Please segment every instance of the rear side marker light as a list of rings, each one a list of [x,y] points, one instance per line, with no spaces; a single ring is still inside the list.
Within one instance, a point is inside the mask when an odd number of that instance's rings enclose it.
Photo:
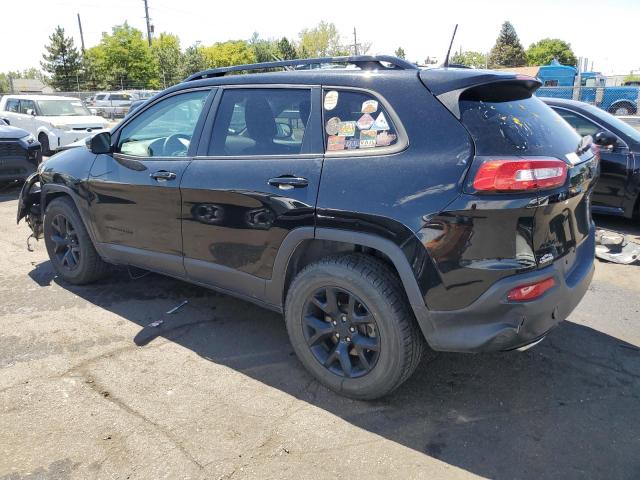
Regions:
[[[543,295],[547,291],[555,286],[555,281],[552,277],[538,282],[519,286],[511,290],[507,295],[507,299],[510,301],[514,301],[521,302],[533,300]]]
[[[477,172],[473,181],[473,186],[477,191],[494,192],[504,191],[508,192],[555,188],[564,185],[567,176],[568,168],[567,164],[563,161],[556,159],[498,160],[485,160]]]

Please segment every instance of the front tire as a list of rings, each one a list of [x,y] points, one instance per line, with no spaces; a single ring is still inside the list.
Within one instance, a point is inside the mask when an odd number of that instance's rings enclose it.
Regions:
[[[610,113],[617,116],[625,116],[634,115],[637,109],[634,105],[625,102],[614,106],[610,107],[609,112]]]
[[[285,319],[291,343],[300,361],[318,380],[333,391],[355,399],[375,399],[390,393],[410,377],[419,363],[425,349],[425,341],[409,308],[399,280],[385,263],[363,253],[328,257],[306,267],[295,278],[287,294],[285,309]]]
[[[107,275],[109,270],[109,265],[102,260],[95,249],[81,218],[72,200],[68,197],[59,197],[51,201],[46,209],[44,220],[44,238],[48,254],[54,268],[61,278],[70,283],[78,285],[90,283],[100,279]]]

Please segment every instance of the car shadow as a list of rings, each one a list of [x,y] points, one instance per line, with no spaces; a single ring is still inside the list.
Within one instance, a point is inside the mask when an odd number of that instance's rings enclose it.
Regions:
[[[24,182],[22,181],[15,181],[13,182],[0,182],[0,203],[7,201],[17,200]]]
[[[628,219],[621,217],[602,215],[593,215],[597,228],[602,228],[619,232],[628,236],[630,240],[640,242],[640,221],[637,219]]]
[[[204,359],[223,365],[325,410],[352,424],[417,451],[478,475],[497,479],[586,478],[637,478],[640,471],[640,349],[619,339],[569,321],[563,323],[539,346],[526,352],[471,355],[440,353],[429,354],[412,377],[394,393],[383,399],[371,402],[354,401],[336,395],[315,382],[299,363],[292,350],[281,315],[223,295],[173,279],[153,274],[134,280],[126,270],[118,270],[107,281],[80,287],[67,284],[56,279],[49,261],[36,266],[31,275],[39,285],[56,283],[98,307],[106,309],[140,326],[140,330],[131,341],[142,348],[156,338],[163,337],[191,350]],[[189,301],[173,315],[166,315],[165,311],[185,300]],[[164,320],[157,328],[148,325],[154,320]]]

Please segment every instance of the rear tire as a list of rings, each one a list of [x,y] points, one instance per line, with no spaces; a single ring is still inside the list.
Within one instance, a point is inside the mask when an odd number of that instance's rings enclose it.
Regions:
[[[385,263],[364,254],[351,254],[325,258],[304,268],[294,279],[287,294],[285,309],[285,319],[290,340],[299,360],[318,380],[333,391],[354,399],[375,399],[390,393],[411,376],[422,357],[426,343],[412,314],[398,278]]]
[[[68,197],[59,197],[51,201],[46,209],[44,220],[44,239],[48,254],[54,268],[61,278],[70,283],[78,285],[90,283],[105,277],[109,272],[109,265],[102,260],[95,249],[82,220],[72,200]]]
[[[41,133],[38,137],[38,141],[40,142],[42,148],[41,149],[41,154],[44,156],[50,156],[52,153],[50,149],[50,146],[48,137],[45,133]]]
[[[608,112],[614,115],[619,115],[623,116],[634,115],[638,109],[632,104],[627,102],[610,107]]]

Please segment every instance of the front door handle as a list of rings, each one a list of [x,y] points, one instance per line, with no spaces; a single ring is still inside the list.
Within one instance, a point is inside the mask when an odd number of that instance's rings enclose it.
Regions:
[[[176,174],[174,172],[164,171],[166,170],[161,170],[150,174],[150,177],[158,181],[162,181],[173,180],[176,178]]]
[[[287,190],[295,188],[300,188],[307,187],[309,182],[306,178],[293,176],[289,175],[283,175],[283,176],[272,178],[268,180],[269,184],[283,190]]]

